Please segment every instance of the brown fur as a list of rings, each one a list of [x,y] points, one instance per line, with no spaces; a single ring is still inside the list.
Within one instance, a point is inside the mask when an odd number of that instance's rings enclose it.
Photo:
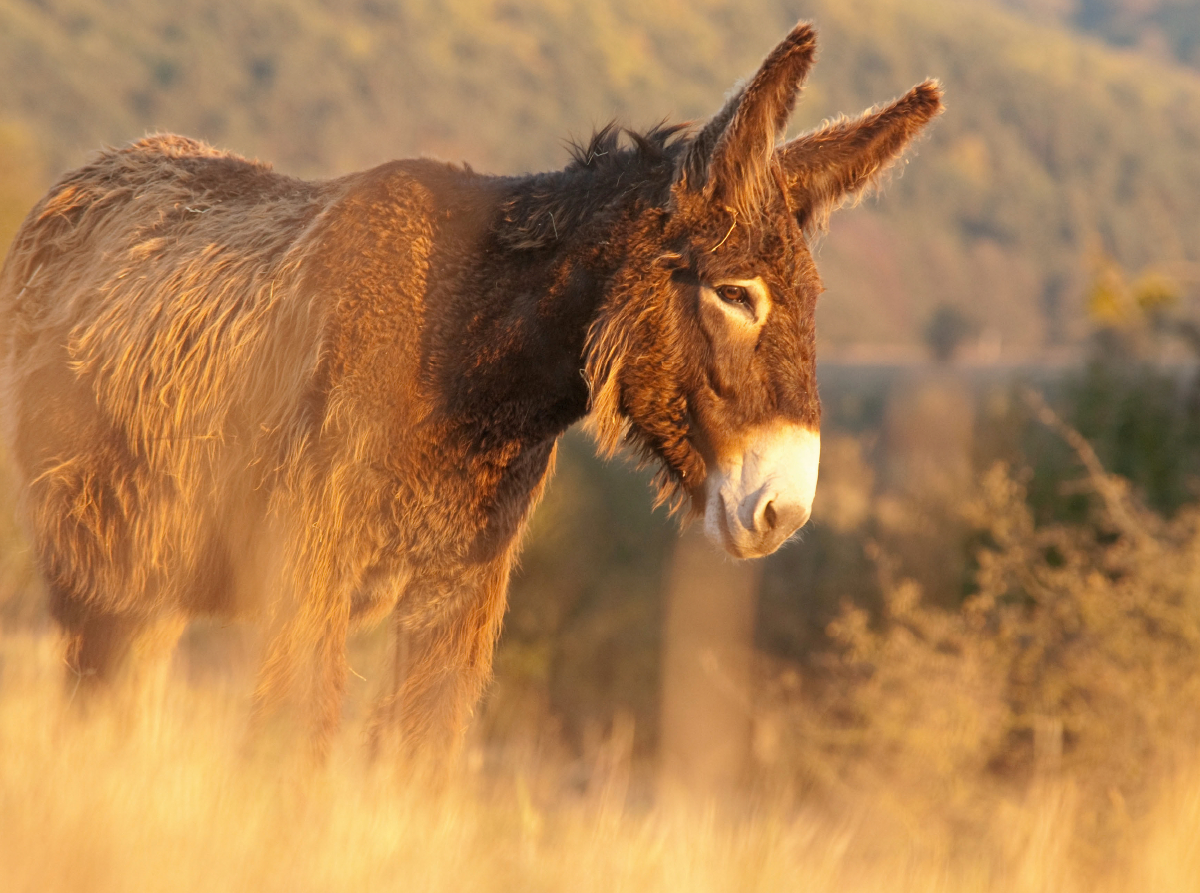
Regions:
[[[60,181],[24,222],[0,276],[0,373],[6,429],[22,484],[24,514],[74,671],[103,681],[120,675],[134,652],[167,653],[189,617],[206,614],[255,617],[271,631],[257,690],[260,710],[285,699],[307,706],[321,748],[336,728],[346,675],[345,640],[352,625],[392,617],[394,662],[374,715],[378,742],[441,752],[457,740],[489,675],[510,570],[522,529],[550,474],[557,436],[588,411],[606,452],[627,441],[659,464],[662,497],[700,501],[713,456],[742,432],[783,421],[818,425],[813,315],[820,284],[802,230],[843,198],[864,188],[940,108],[937,88],[928,83],[884,111],[855,122],[841,122],[775,149],[816,43],[802,24],[771,54],[755,77],[695,138],[676,126],[630,137],[606,127],[560,172],[500,179],[428,161],[399,161],[328,182],[308,183],[182,137],[157,136],[105,153]],[[772,291],[772,316],[752,343],[697,306],[700,283],[760,275]]]

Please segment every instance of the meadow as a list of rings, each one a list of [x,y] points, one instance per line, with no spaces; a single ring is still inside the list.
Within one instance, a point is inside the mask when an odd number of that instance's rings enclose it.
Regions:
[[[946,780],[937,767],[955,748],[927,743],[897,777],[863,766],[875,780],[812,804],[765,795],[724,804],[631,797],[626,775],[597,758],[582,789],[564,782],[564,772],[525,757],[494,764],[476,750],[450,790],[431,796],[384,768],[365,764],[352,729],[328,767],[313,773],[284,759],[246,756],[240,711],[219,688],[173,687],[165,711],[129,724],[104,714],[81,716],[62,694],[55,651],[45,637],[7,637],[4,642],[4,693],[0,703],[0,883],[8,891],[233,890],[738,890],[1194,890],[1200,829],[1200,776],[1193,761],[1149,767],[1146,803],[1130,808],[1115,793],[1099,806],[1088,801],[1093,782],[1083,774],[1049,770],[1022,793],[1001,793],[967,773],[956,780],[952,810],[939,798]],[[1101,852],[1094,847],[1097,822],[1107,825]]]

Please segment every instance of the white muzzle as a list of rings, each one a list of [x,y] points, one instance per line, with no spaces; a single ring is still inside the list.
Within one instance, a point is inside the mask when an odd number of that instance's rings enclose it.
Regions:
[[[717,470],[710,472],[706,486],[705,529],[708,536],[736,558],[762,557],[776,550],[809,519],[817,481],[820,449],[820,432],[798,424],[784,424],[754,428],[743,438],[741,451],[719,458]]]

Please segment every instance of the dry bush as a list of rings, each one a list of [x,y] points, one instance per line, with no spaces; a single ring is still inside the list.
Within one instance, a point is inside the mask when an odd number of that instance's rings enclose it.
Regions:
[[[768,779],[787,774],[795,791],[812,799],[890,804],[895,818],[967,841],[1051,783],[1070,789],[1071,845],[1088,864],[1105,864],[1105,851],[1147,813],[1165,785],[1192,764],[1200,717],[1200,506],[1186,506],[1168,520],[1141,505],[1124,481],[1106,473],[1085,441],[1040,405],[1039,415],[1071,442],[1087,471],[1080,484],[1096,495],[1094,515],[1087,524],[1035,524],[1022,477],[1000,464],[985,474],[962,515],[976,537],[972,592],[958,611],[927,605],[917,581],[894,577],[893,563],[875,549],[886,604],[881,618],[849,605],[828,630],[834,645],[805,676],[794,670],[775,671],[764,693],[756,750]]]

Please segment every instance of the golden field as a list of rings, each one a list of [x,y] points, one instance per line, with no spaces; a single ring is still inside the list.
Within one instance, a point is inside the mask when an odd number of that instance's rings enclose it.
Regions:
[[[967,790],[976,814],[969,827],[956,827],[919,783],[919,765],[896,782],[854,792],[841,803],[809,806],[761,800],[721,806],[696,802],[623,804],[605,782],[583,792],[564,793],[552,770],[532,764],[465,770],[450,791],[434,796],[417,792],[381,767],[364,765],[352,731],[331,765],[313,773],[276,758],[246,756],[240,712],[218,690],[175,686],[162,713],[131,725],[104,713],[86,716],[64,702],[50,639],[13,636],[4,641],[4,688],[0,712],[0,887],[8,891],[274,891],[375,890],[584,891],[913,890],[1194,890],[1200,863],[1200,772],[1194,763],[1157,776],[1150,808],[1131,818],[1115,798],[1105,807],[1119,823],[1101,856],[1088,849],[1084,780],[1064,775],[1042,779],[1022,796],[1000,796],[989,788]]]

